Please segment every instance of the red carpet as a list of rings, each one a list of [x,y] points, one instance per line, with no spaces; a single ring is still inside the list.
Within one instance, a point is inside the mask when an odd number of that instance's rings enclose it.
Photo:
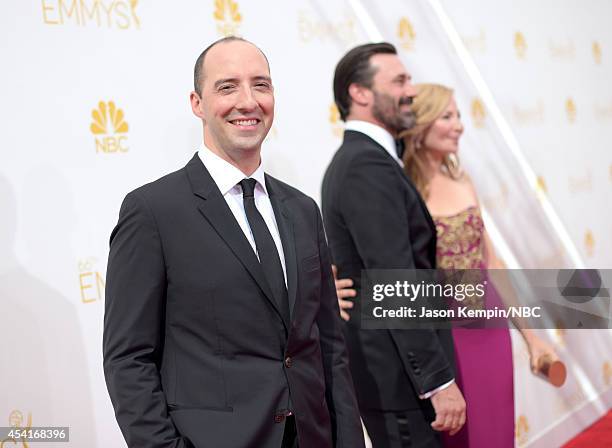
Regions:
[[[608,413],[573,439],[563,446],[563,448],[599,448],[612,447],[612,411],[609,411]]]

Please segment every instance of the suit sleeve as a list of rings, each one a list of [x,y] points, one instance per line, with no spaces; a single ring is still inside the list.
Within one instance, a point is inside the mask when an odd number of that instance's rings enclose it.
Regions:
[[[326,385],[326,399],[330,413],[334,440],[334,447],[341,448],[361,448],[365,446],[358,407],[349,366],[348,354],[342,330],[342,325],[331,266],[331,260],[320,213],[313,201],[316,212],[321,273],[321,283],[320,306],[317,318]]]
[[[129,447],[143,446],[161,448],[181,448],[191,446],[189,442],[181,438],[167,412],[166,400],[160,383],[159,362],[161,356],[164,321],[164,307],[166,286],[165,267],[160,237],[153,217],[144,200],[137,192],[131,192],[125,199],[122,205],[118,223],[111,235],[106,285],[103,346],[103,363],[106,383],[119,425]]]
[[[347,192],[342,196],[340,208],[344,220],[366,269],[416,269],[412,253],[412,241],[413,237],[407,224],[411,218],[411,213],[420,213],[420,207],[416,199],[410,200],[406,196],[401,173],[385,153],[372,151],[355,159],[349,168],[342,185],[342,191]],[[419,395],[427,393],[452,380],[454,376],[452,368],[442,346],[437,332],[433,329],[394,330],[390,331],[406,370]]]

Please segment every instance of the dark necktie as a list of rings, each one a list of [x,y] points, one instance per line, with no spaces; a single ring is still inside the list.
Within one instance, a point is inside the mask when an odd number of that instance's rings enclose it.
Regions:
[[[240,183],[243,193],[243,202],[248,222],[254,238],[258,256],[267,281],[271,289],[280,311],[282,318],[288,323],[290,320],[290,314],[288,300],[288,295],[285,283],[281,261],[273,238],[262,216],[256,207],[255,203],[254,192],[256,180],[250,178],[248,179],[243,179]]]
[[[396,147],[396,153],[400,160],[403,158],[404,150],[405,152],[405,146],[404,141],[403,139],[399,139],[395,141]]]

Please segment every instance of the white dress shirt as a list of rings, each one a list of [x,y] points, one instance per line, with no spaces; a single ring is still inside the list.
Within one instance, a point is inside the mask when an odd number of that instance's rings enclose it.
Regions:
[[[202,150],[197,153],[216,184],[258,258],[255,241],[249,225],[244,207],[242,189],[239,182],[247,177],[243,172],[214,153],[204,145]],[[254,195],[256,208],[262,216],[271,234],[277,249],[285,278],[285,285],[287,285],[287,279],[284,253],[276,220],[267,190],[263,168],[261,164],[250,177],[256,180]]]
[[[396,144],[395,140],[391,134],[385,129],[375,124],[359,120],[348,120],[345,124],[345,130],[350,130],[360,132],[371,138],[380,145],[397,161],[400,166],[404,166],[403,161],[397,156]],[[454,379],[440,386],[419,396],[420,399],[428,399],[438,392],[443,390],[454,384],[455,380]]]
[[[396,142],[393,136],[385,129],[375,124],[369,122],[358,120],[348,120],[345,124],[345,130],[350,130],[360,132],[371,138],[380,145],[403,167],[404,165],[402,160],[397,156]]]

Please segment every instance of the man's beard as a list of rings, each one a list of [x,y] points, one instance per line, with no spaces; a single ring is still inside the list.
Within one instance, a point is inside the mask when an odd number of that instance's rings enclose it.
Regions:
[[[396,135],[403,131],[413,128],[416,123],[416,118],[414,112],[410,110],[403,112],[400,111],[400,107],[405,104],[412,104],[412,97],[402,97],[397,101],[389,95],[373,91],[374,95],[374,103],[372,109],[373,116],[377,120],[385,127],[390,130]]]

